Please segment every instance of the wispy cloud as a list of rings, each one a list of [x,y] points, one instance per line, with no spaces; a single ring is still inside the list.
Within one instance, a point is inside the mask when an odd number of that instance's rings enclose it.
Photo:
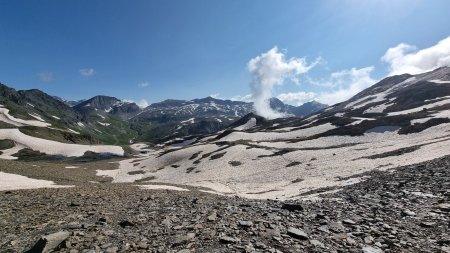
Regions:
[[[234,96],[230,98],[230,100],[235,101],[249,102],[253,102],[253,98],[251,94],[246,94],[248,95],[242,95],[244,96],[238,95]]]
[[[305,58],[291,58],[287,60],[285,58],[286,49],[281,53],[276,46],[267,52],[250,60],[247,65],[248,69],[251,74],[252,78],[250,85],[256,113],[264,117],[271,119],[284,116],[282,114],[274,110],[270,107],[269,100],[272,96],[272,90],[275,85],[282,85],[285,80],[289,79],[295,82],[300,74],[304,74],[320,62],[320,58],[317,58],[313,63],[309,64],[307,63]]]
[[[80,69],[79,72],[81,76],[85,77],[89,77],[94,75],[95,74],[95,70],[92,68],[83,68],[85,69]]]
[[[220,98],[220,94],[218,93],[214,93],[216,94],[211,94],[208,96],[216,99],[219,99]]]
[[[53,80],[54,79],[53,74],[52,72],[40,72],[42,73],[38,73],[38,78],[43,82],[49,82]]]
[[[148,87],[149,85],[149,83],[147,82],[140,82],[142,83],[138,83],[138,87],[143,88],[144,87]]]
[[[322,103],[326,104],[331,105],[344,101],[348,99],[377,82],[377,81],[370,76],[375,67],[371,66],[370,67],[360,68],[359,69],[355,68],[350,69],[332,73],[327,81],[326,81],[329,85],[330,89],[319,94],[315,99]]]
[[[392,48],[389,48],[381,59],[385,62],[389,64],[390,71],[389,75],[394,75],[407,73],[412,74],[416,74],[426,72],[442,66],[450,66],[450,36],[430,47],[419,50],[414,46],[404,43],[402,43]]]

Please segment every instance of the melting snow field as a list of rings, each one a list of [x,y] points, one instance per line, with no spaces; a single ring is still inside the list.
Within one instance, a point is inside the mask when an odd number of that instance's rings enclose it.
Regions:
[[[17,129],[0,129],[0,139],[8,139],[14,141],[19,148],[21,149],[26,147],[49,155],[60,155],[68,157],[78,157],[83,156],[85,152],[89,151],[97,153],[103,153],[120,156],[124,156],[124,151],[121,146],[99,145],[90,145],[70,144],[53,141],[30,136],[24,134]],[[18,150],[13,148],[13,149],[7,150],[6,156],[4,152],[0,157],[1,158],[9,159],[7,157],[13,154],[11,150],[18,152]]]
[[[98,171],[98,175],[113,177],[113,182],[133,182],[140,179],[147,179],[152,182],[203,187],[205,191],[251,198],[291,199],[302,198],[302,194],[322,188],[330,191],[342,186],[355,183],[364,179],[359,174],[375,169],[384,170],[426,161],[450,154],[450,124],[444,124],[406,136],[391,132],[366,134],[362,136],[333,136],[295,142],[286,141],[297,136],[309,136],[324,129],[323,125],[314,131],[308,128],[284,133],[276,133],[276,138],[273,138],[274,133],[235,133],[242,135],[231,138],[227,136],[217,141],[252,138],[254,140],[229,146],[220,146],[213,143],[202,143],[179,149],[163,154],[159,151],[154,150],[142,157],[120,161],[118,170]]]
[[[42,180],[34,179],[19,175],[1,172],[0,173],[0,191],[13,190],[25,189],[46,188],[52,188],[73,187],[71,186],[55,185],[53,181]]]
[[[9,110],[5,108],[1,107],[0,108],[0,121],[16,126],[28,126],[47,127],[52,125],[48,123],[47,123],[41,118],[37,115],[30,115],[39,120],[25,120],[16,118],[13,116],[9,114]]]

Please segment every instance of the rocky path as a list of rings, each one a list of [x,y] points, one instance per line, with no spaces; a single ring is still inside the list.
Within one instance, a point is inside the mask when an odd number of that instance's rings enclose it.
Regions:
[[[184,252],[371,252],[450,252],[449,228],[450,224],[450,157],[403,168],[393,172],[370,172],[368,180],[345,188],[337,193],[323,195],[321,200],[286,203],[278,201],[260,201],[211,195],[193,190],[188,192],[157,190],[142,190],[132,185],[104,183],[80,185],[74,188],[25,190],[0,193],[0,252],[22,252],[33,249],[29,252],[41,252],[49,249],[58,252]]]

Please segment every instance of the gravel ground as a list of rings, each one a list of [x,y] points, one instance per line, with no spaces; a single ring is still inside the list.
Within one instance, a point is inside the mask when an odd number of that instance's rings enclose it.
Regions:
[[[49,247],[57,252],[183,252],[371,252],[450,252],[449,220],[450,202],[450,156],[432,161],[385,172],[372,171],[363,175],[371,177],[363,182],[346,187],[336,193],[324,194],[319,200],[311,201],[284,202],[272,200],[253,200],[213,195],[200,192],[192,188],[187,192],[160,190],[143,190],[129,184],[112,184],[104,180],[100,183],[81,183],[85,180],[100,179],[88,170],[74,181],[68,180],[69,176],[58,176],[56,169],[46,168],[42,174],[35,165],[35,171],[23,168],[21,172],[30,175],[36,173],[44,178],[78,186],[73,188],[24,190],[0,192],[0,252],[22,252],[32,249],[41,237],[48,235],[46,249],[35,247],[32,252],[43,252]],[[98,166],[107,166],[108,162],[99,162]],[[0,170],[7,172],[5,168],[1,165]]]

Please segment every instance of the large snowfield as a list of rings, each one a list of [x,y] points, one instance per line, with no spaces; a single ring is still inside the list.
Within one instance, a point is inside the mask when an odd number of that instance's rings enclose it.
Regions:
[[[227,140],[243,140],[252,138],[250,142],[238,144],[225,148],[214,143],[204,143],[186,147],[164,154],[156,150],[143,157],[121,161],[119,170],[99,171],[99,175],[112,176],[115,182],[133,182],[140,179],[150,178],[148,183],[160,183],[186,185],[208,188],[213,192],[249,198],[259,198],[286,199],[299,198],[305,193],[322,188],[330,191],[340,186],[354,183],[364,179],[359,174],[372,170],[384,170],[422,162],[450,154],[450,124],[443,124],[428,129],[422,132],[406,135],[400,135],[395,132],[372,133],[361,136],[333,136],[291,143],[287,141],[296,136],[309,136],[329,126],[320,126],[313,132],[310,128],[283,133],[276,133],[277,139],[273,138],[274,133],[246,133],[234,132],[232,137],[223,137]],[[202,155],[212,152],[212,154],[196,162]],[[281,150],[290,150],[283,154],[274,154]],[[129,173],[138,170],[143,172],[139,174]],[[220,154],[217,158],[212,155]]]

